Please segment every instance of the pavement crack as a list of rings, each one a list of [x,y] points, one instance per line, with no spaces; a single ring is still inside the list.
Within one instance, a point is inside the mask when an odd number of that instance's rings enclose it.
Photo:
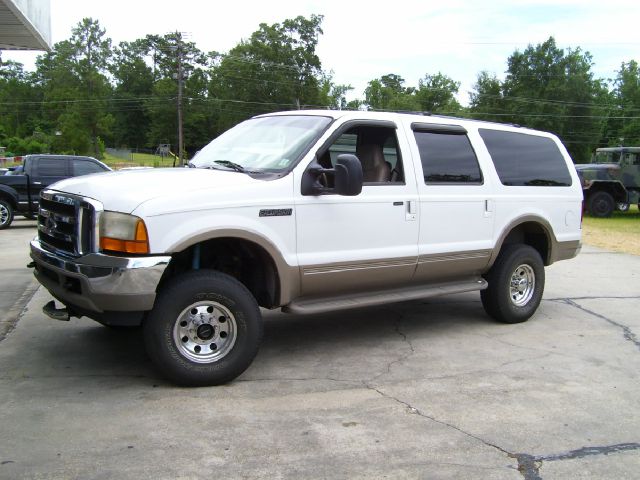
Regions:
[[[600,455],[607,455],[627,451],[640,450],[640,443],[623,443],[605,446],[591,446],[557,454],[539,455],[538,456],[525,453],[513,453],[475,434],[468,432],[453,424],[438,419],[425,413],[408,402],[386,393],[378,387],[366,382],[362,382],[367,389],[374,391],[383,398],[393,401],[405,407],[410,414],[414,414],[430,421],[454,430],[469,438],[477,441],[488,447],[498,451],[517,462],[517,470],[525,480],[542,480],[540,472],[544,462],[548,462],[579,459],[589,456]]]
[[[542,480],[540,473],[540,469],[544,462],[548,462],[579,459],[589,456],[604,455],[627,451],[640,450],[640,443],[623,443],[614,445],[582,447],[582,448],[562,453],[536,456],[522,453],[509,455],[518,461],[518,470],[525,480]]]
[[[414,414],[446,427],[454,430],[470,438],[480,442],[486,446],[495,449],[511,458],[517,459],[516,455],[506,450],[501,447],[486,440],[478,436],[464,430],[452,424],[445,422],[427,414],[405,401],[384,392],[379,388],[373,385],[363,382],[364,387],[376,392],[381,396],[385,398],[393,401],[405,407],[409,413]]]
[[[384,375],[390,374],[391,368],[395,365],[403,362],[415,353],[415,348],[412,342],[409,338],[408,335],[401,330],[401,324],[404,318],[404,314],[399,314],[395,322],[394,327],[394,331],[397,335],[401,337],[403,342],[408,346],[408,351],[399,356],[395,359],[387,363],[386,370],[373,377],[370,381],[374,381]]]
[[[566,303],[567,300],[577,301],[584,300],[636,300],[640,299],[640,296],[616,296],[612,295],[610,296],[590,296],[570,297],[548,298],[544,298],[545,301],[564,302]]]
[[[615,321],[605,316],[595,312],[582,306],[571,299],[562,299],[563,302],[576,308],[597,318],[599,318],[618,328],[622,330],[624,339],[633,343],[640,351],[640,341],[636,335],[636,334],[631,331],[630,327]]]

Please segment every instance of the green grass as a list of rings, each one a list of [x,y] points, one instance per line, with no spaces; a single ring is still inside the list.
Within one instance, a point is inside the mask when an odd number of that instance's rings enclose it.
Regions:
[[[150,167],[172,167],[174,161],[173,157],[165,157],[163,160],[160,156],[156,155],[141,153],[132,153],[132,159],[127,160],[105,153],[103,161],[112,168],[117,169],[127,167],[145,166]]]
[[[583,220],[583,242],[588,245],[592,245],[610,250],[640,255],[640,212],[636,205],[632,205],[629,211],[625,213],[615,211],[611,218],[596,218],[585,216]]]

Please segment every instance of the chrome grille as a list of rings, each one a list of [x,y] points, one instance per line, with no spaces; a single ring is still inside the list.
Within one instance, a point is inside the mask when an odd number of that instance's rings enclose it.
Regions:
[[[96,208],[97,203],[84,198],[52,191],[42,191],[40,199],[40,206],[38,218],[38,234],[41,244],[47,249],[68,255],[77,256],[92,252],[97,251],[96,222],[99,207]]]

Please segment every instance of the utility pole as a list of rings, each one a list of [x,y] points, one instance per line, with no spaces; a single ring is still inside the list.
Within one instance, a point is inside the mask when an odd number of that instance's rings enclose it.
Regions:
[[[184,148],[183,139],[183,84],[184,80],[182,62],[182,37],[181,33],[177,32],[177,53],[178,71],[177,75],[178,87],[177,104],[178,126],[178,156],[179,166],[183,167],[183,152]]]

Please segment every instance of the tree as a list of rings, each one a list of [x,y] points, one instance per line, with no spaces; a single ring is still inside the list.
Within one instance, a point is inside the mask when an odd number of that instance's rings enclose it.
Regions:
[[[614,118],[609,122],[608,139],[610,145],[616,145],[622,143],[626,145],[640,145],[640,104],[640,69],[638,64],[634,59],[626,63],[622,63],[615,80],[612,95],[615,107],[612,111],[612,117],[623,117],[621,118]]]
[[[365,103],[370,109],[377,110],[414,111],[419,110],[419,104],[414,95],[415,89],[411,87],[404,87],[405,80],[400,75],[394,74],[387,74],[377,79],[371,80],[365,90]]]
[[[113,140],[115,145],[121,147],[141,147],[147,144],[147,134],[150,124],[150,116],[148,111],[145,107],[145,102],[153,95],[154,75],[152,68],[147,64],[146,60],[149,55],[150,45],[146,39],[140,39],[133,42],[121,42],[115,50],[111,70],[115,83],[110,109],[114,117]]]
[[[318,15],[311,15],[309,19],[301,16],[271,25],[262,23],[248,40],[243,40],[225,55],[220,55],[219,63],[212,70],[212,80],[209,93],[219,111],[218,131],[222,131],[241,120],[256,114],[277,110],[295,109],[307,106],[319,106],[323,99],[320,92],[322,79],[321,63],[316,51],[319,36],[322,32],[321,25],[323,17]]]
[[[483,71],[478,74],[476,82],[474,85],[474,91],[470,92],[469,112],[473,113],[475,118],[482,118],[495,121],[500,121],[502,116],[509,113],[503,94],[503,89],[502,84],[496,76],[486,71]]]
[[[437,112],[451,114],[458,113],[462,108],[455,96],[459,91],[460,83],[439,72],[434,75],[426,74],[424,78],[419,80],[419,84],[418,88],[415,92],[415,96],[421,111]]]
[[[36,81],[44,89],[45,116],[48,127],[59,132],[54,145],[59,151],[68,151],[78,153],[91,153],[100,158],[104,144],[101,139],[110,135],[113,119],[108,110],[108,101],[111,95],[111,86],[106,75],[109,60],[111,56],[111,40],[105,37],[105,30],[101,28],[98,22],[86,17],[73,29],[71,39],[56,43],[52,51],[37,59]]]
[[[593,77],[591,55],[579,48],[563,50],[557,47],[554,37],[550,37],[546,42],[535,46],[530,45],[522,52],[517,50],[509,57],[507,74],[503,83],[497,77],[481,71],[470,95],[470,112],[477,118],[510,122],[555,133],[561,138],[575,161],[587,161],[592,150],[601,143],[610,106],[610,98],[606,83]]]

